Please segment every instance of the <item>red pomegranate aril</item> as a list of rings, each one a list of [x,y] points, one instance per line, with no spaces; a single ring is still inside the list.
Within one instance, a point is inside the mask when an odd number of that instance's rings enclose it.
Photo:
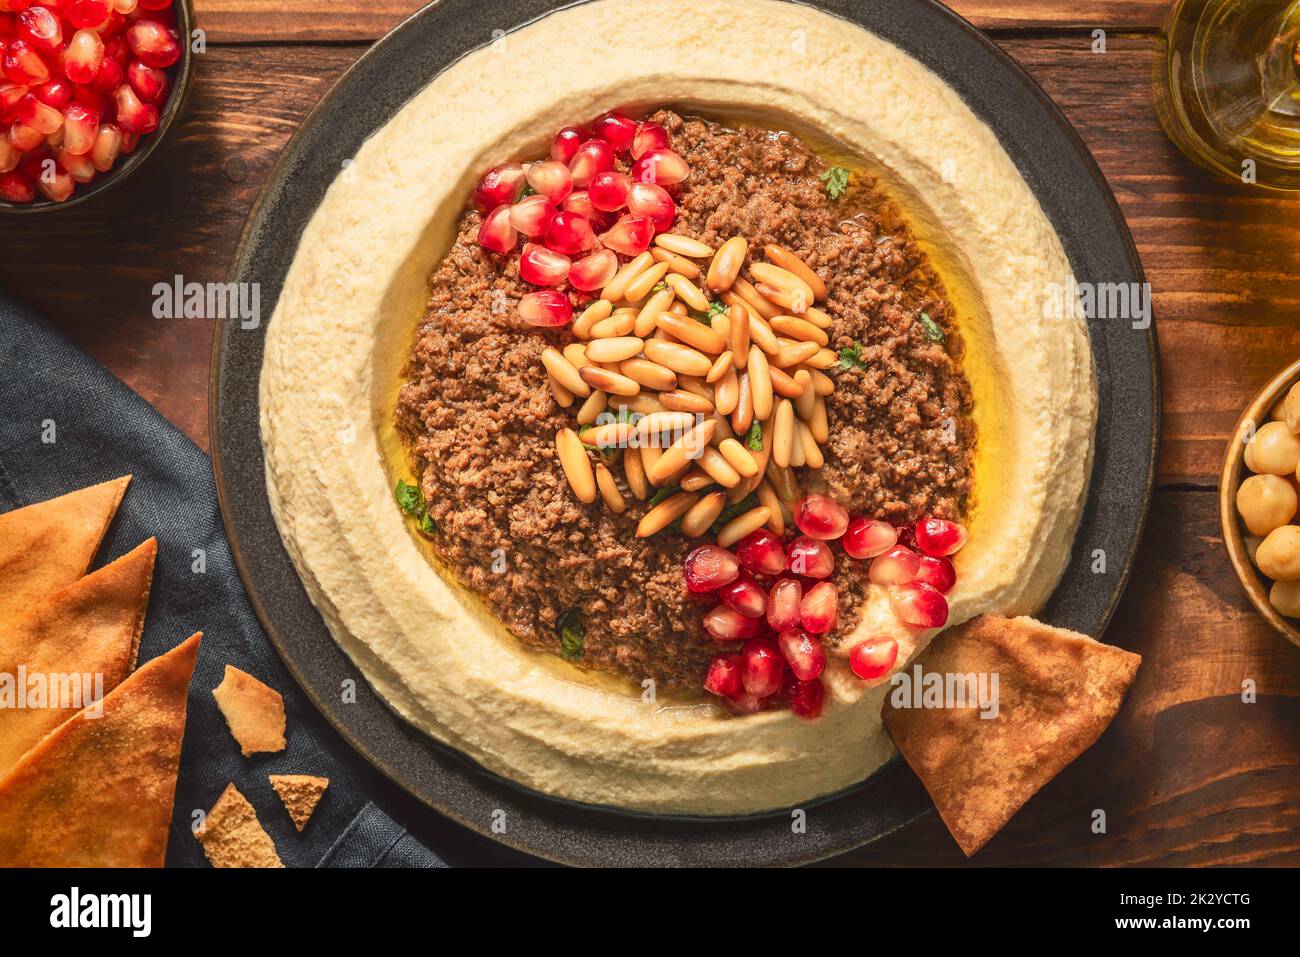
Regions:
[[[725,549],[715,545],[702,545],[691,551],[687,556],[683,564],[684,577],[688,590],[693,593],[704,593],[714,591],[736,580],[740,572],[740,566],[735,555]]]
[[[122,65],[114,58],[106,56],[103,60],[97,73],[91,83],[93,90],[104,94],[111,95],[115,93],[117,89],[127,78]],[[87,89],[79,86],[78,90]]]
[[[795,682],[787,695],[792,713],[803,720],[814,720],[822,715],[824,700],[824,686],[819,679]]]
[[[105,58],[104,45],[98,34],[88,29],[81,29],[74,34],[60,55],[60,61],[65,76],[75,84],[88,84],[95,79]]]
[[[583,217],[573,212],[561,210],[553,215],[546,223],[544,233],[544,242],[551,250],[567,254],[581,253],[596,246],[596,238],[589,222]]]
[[[838,588],[833,583],[823,581],[813,586],[803,597],[800,608],[800,623],[805,631],[817,635],[826,634],[833,630],[838,620]]]
[[[949,591],[955,583],[957,577],[955,569],[950,559],[939,556],[921,555],[919,561],[919,568],[914,580],[929,585],[942,593]]]
[[[581,144],[569,164],[574,183],[577,187],[586,188],[594,175],[600,172],[613,170],[615,163],[614,151],[608,143],[599,139],[590,139]]]
[[[594,128],[596,136],[608,143],[616,152],[623,153],[630,152],[637,129],[637,122],[617,113],[609,113],[597,121]]]
[[[72,0],[67,9],[67,19],[74,28],[96,28],[105,23],[109,16],[110,10],[110,3],[106,0]]]
[[[766,594],[749,575],[742,573],[734,581],[719,590],[719,599],[734,611],[746,617],[753,618],[762,618],[766,611],[767,598]]]
[[[131,52],[146,65],[158,68],[165,68],[174,64],[180,59],[181,51],[178,41],[164,25],[155,20],[139,19],[126,30],[126,39]]]
[[[873,583],[883,585],[903,584],[912,580],[916,575],[919,568],[919,555],[906,546],[897,545],[872,560],[868,572],[869,580]]]
[[[620,217],[613,227],[600,237],[604,245],[625,256],[634,257],[645,251],[649,246],[655,232],[653,223],[647,218],[627,214]]]
[[[582,132],[572,127],[566,127],[558,131],[552,142],[550,153],[552,159],[568,164],[571,162],[585,138]]]
[[[553,290],[546,290],[525,294],[520,300],[518,312],[523,321],[530,325],[541,327],[556,327],[566,325],[572,318],[572,306],[566,294]]]
[[[609,212],[617,211],[627,205],[628,193],[632,183],[625,173],[614,171],[603,171],[592,176],[587,190],[592,206],[598,210]]]
[[[11,144],[7,138],[0,138],[0,173],[8,173],[16,167],[24,154]]]
[[[652,150],[668,148],[670,143],[669,136],[666,130],[662,125],[652,122],[644,122],[638,125],[631,147],[631,154],[634,159],[639,159],[646,153]]]
[[[32,0],[0,0],[0,12],[9,13],[17,13],[28,8],[31,4]]]
[[[28,85],[6,81],[0,81],[0,116],[5,116],[18,105],[29,92],[35,95],[43,102],[61,109],[63,104],[56,102],[51,102],[51,97],[57,100],[60,90],[70,98],[71,92],[62,81],[55,81],[29,89]],[[46,92],[49,88],[54,87],[56,82],[60,85],[52,92]]]
[[[10,127],[8,137],[11,144],[20,151],[26,152],[36,149],[45,141],[45,135],[35,130],[19,121],[15,121]]]
[[[796,539],[791,543],[789,550],[789,567],[794,574],[813,579],[825,579],[834,571],[834,555],[829,545],[824,541],[804,536]]]
[[[519,275],[525,282],[540,286],[556,286],[562,283],[568,278],[572,264],[569,258],[546,247],[532,242],[525,244],[521,253],[519,263]]]
[[[0,65],[6,78],[13,82],[30,86],[44,83],[51,78],[50,69],[35,48],[26,40],[19,38],[7,43]]]
[[[106,123],[100,126],[90,153],[91,162],[98,172],[109,172],[121,152],[122,144],[122,135],[120,131],[115,125]]]
[[[914,581],[904,584],[891,586],[888,591],[891,605],[897,617],[906,624],[920,628],[938,628],[947,623],[948,609],[947,601],[941,593],[930,585]]]
[[[546,197],[539,195],[532,195],[518,201],[510,209],[509,220],[511,225],[522,234],[530,238],[536,238],[543,235],[547,224],[556,212],[555,208]]]
[[[821,540],[833,540],[842,536],[847,528],[849,519],[847,511],[837,503],[825,496],[817,494],[810,494],[797,503],[794,510],[794,519],[797,526],[809,537]]]
[[[656,232],[664,232],[670,230],[676,215],[676,204],[666,190],[656,184],[633,182],[628,190],[626,201],[629,212],[634,215],[647,217],[653,224]]]
[[[35,187],[31,180],[17,172],[6,172],[0,176],[0,198],[11,203],[30,203],[35,199],[36,193]]]
[[[748,693],[743,691],[726,699],[727,706],[731,712],[738,715],[753,714],[762,710],[768,702],[762,697]]]
[[[27,94],[20,103],[18,107],[18,118],[20,122],[43,135],[49,135],[59,130],[63,123],[63,116],[58,110],[42,102],[32,94]]]
[[[619,265],[618,256],[610,250],[602,249],[572,264],[568,278],[570,284],[576,289],[586,292],[602,288],[612,280],[617,272]]]
[[[795,678],[801,681],[810,681],[818,677],[825,668],[826,654],[821,640],[799,629],[790,629],[781,633],[778,638],[778,645]]]
[[[136,11],[138,4],[138,0],[113,0],[113,7],[116,12],[124,16],[128,16]]]
[[[44,103],[56,109],[62,110],[72,101],[73,87],[65,80],[56,78],[33,88],[31,92]],[[3,93],[0,91],[0,111],[5,108]]]
[[[514,203],[526,184],[526,173],[520,164],[504,164],[489,169],[480,179],[474,190],[473,201],[480,211],[494,210],[500,205]]]
[[[898,530],[888,523],[880,520],[859,517],[851,520],[846,529],[841,543],[846,553],[851,557],[857,559],[865,559],[874,558],[884,553],[896,545],[898,540]]]
[[[56,52],[63,42],[62,26],[57,16],[50,10],[42,6],[32,6],[17,15],[17,33],[19,37],[31,43],[33,47],[46,52]]]
[[[958,523],[934,517],[929,517],[918,521],[914,527],[914,532],[918,549],[928,555],[944,557],[954,554],[964,546],[967,536],[965,528]]]
[[[883,676],[893,668],[898,655],[898,645],[894,638],[884,636],[865,640],[852,648],[849,657],[850,669],[862,680],[872,680]]]
[[[156,105],[161,105],[166,96],[168,81],[165,72],[148,66],[137,60],[132,60],[126,70],[126,78],[141,100]]]
[[[123,131],[121,135],[122,139],[121,148],[121,154],[126,155],[131,154],[139,144],[140,138],[139,134]]]
[[[740,654],[715,655],[711,660],[703,688],[710,693],[724,697],[733,697],[743,690],[742,678],[743,660]]]
[[[115,101],[108,95],[90,86],[73,85],[73,102],[78,103],[98,113],[102,116],[111,116],[116,110]]]
[[[99,128],[99,115],[93,111],[78,103],[73,103],[68,106],[64,113],[64,130],[63,151],[74,156],[85,156],[92,148]]]
[[[566,164],[555,160],[547,160],[529,165],[526,171],[526,180],[536,193],[545,196],[553,205],[558,205],[573,191],[573,178]]]
[[[116,122],[122,130],[142,135],[154,131],[158,123],[158,109],[151,104],[142,103],[129,84],[123,83],[115,92]]]
[[[65,171],[56,170],[52,176],[43,176],[36,181],[37,188],[50,200],[57,203],[65,201],[71,196],[75,188],[75,183],[70,174]]]
[[[800,607],[803,595],[801,583],[797,579],[789,578],[781,578],[774,583],[768,597],[766,617],[769,626],[778,633],[797,627],[800,616]]]
[[[766,638],[750,638],[741,650],[743,663],[742,672],[742,681],[745,691],[761,698],[769,696],[779,690],[784,672],[784,662],[775,643]]]
[[[736,554],[741,564],[747,569],[755,574],[766,575],[778,575],[787,568],[787,556],[779,538],[767,529],[759,529],[742,538],[736,545]]]
[[[719,604],[704,615],[702,621],[703,627],[714,639],[722,642],[739,641],[753,638],[759,633],[759,622],[755,619],[745,617],[727,606]]]
[[[76,183],[87,183],[94,179],[96,171],[88,156],[84,155],[76,155],[68,153],[66,149],[58,149],[55,154],[59,166],[67,172]]]
[[[634,164],[631,171],[631,177],[636,182],[657,184],[661,186],[670,186],[682,182],[689,174],[689,166],[681,156],[669,149],[653,149],[642,155]]]

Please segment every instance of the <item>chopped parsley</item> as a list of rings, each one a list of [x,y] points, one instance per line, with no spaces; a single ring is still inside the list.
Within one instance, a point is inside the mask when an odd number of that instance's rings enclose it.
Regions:
[[[839,350],[839,368],[843,370],[854,368],[866,369],[867,365],[862,356],[862,344],[856,342]]]
[[[700,323],[707,326],[711,326],[711,314],[697,311],[691,311],[689,314],[691,318]]]
[[[936,321],[931,318],[928,314],[923,312],[919,317],[919,321],[923,328],[927,338],[935,342],[943,342],[945,339],[945,335],[942,329]]]
[[[563,659],[571,661],[581,658],[585,650],[585,626],[580,613],[577,609],[569,609],[562,613],[557,621],[557,629],[560,639],[560,654]]]
[[[416,520],[421,531],[429,535],[435,534],[438,528],[433,520],[427,513],[427,506],[417,485],[409,484],[399,479],[395,488],[394,497],[402,512],[407,516]]]
[[[820,178],[826,185],[827,192],[832,200],[837,200],[847,191],[850,172],[847,168],[835,166],[820,174]]]
[[[710,304],[708,313],[710,320],[722,315],[726,314],[728,307],[726,304],[720,301],[713,301]]]
[[[752,423],[746,435],[746,445],[752,451],[758,451],[762,449],[762,425],[760,421],[756,420]]]
[[[680,487],[671,487],[658,490],[648,503],[650,507],[656,506],[681,491]]]

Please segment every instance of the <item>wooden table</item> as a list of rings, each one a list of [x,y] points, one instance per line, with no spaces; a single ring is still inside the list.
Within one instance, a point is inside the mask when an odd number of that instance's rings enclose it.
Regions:
[[[1223,448],[1238,413],[1269,376],[1300,354],[1300,199],[1256,192],[1211,178],[1182,157],[1162,136],[1152,111],[1148,83],[1157,31],[1168,5],[1164,0],[960,0],[954,7],[990,33],[1059,103],[1092,149],[1128,220],[1152,283],[1162,355],[1165,413],[1159,484],[1139,561],[1109,637],[1147,659],[1126,708],[1102,741],[1038,795],[978,857],[977,863],[1109,865],[1300,864],[1300,652],[1254,615],[1229,566],[1218,529],[1215,488]],[[419,0],[197,0],[197,23],[207,31],[209,50],[198,58],[194,93],[186,116],[145,173],[101,201],[59,215],[0,220],[0,285],[39,309],[206,449],[208,360],[212,331],[207,321],[152,318],[152,285],[178,274],[199,282],[223,279],[249,208],[286,140],[336,77],[388,28],[421,5]],[[962,856],[934,814],[838,864],[959,864]],[[1107,834],[1091,833],[1093,809],[1106,810]],[[1092,52],[1096,29],[1106,30],[1106,52]],[[1258,687],[1256,703],[1241,702],[1246,680]]]

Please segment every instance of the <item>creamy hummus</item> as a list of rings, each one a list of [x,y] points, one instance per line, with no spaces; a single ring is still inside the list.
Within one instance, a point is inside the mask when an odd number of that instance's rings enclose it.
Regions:
[[[1071,272],[1059,240],[1031,192],[992,133],[938,77],[900,50],[851,24],[803,6],[767,0],[598,0],[553,14],[459,61],[420,93],[362,147],[348,171],[332,185],[303,236],[268,329],[260,391],[269,498],[287,548],[330,631],[381,695],[414,725],[508,778],[548,794],[645,811],[734,815],[793,805],[861,781],[894,753],[879,716],[887,677],[869,687],[850,673],[844,657],[857,638],[843,640],[823,675],[827,696],[823,718],[808,723],[783,710],[732,719],[708,702],[649,700],[620,682],[592,676],[523,645],[431,564],[393,500],[393,398],[431,272],[478,174],[496,162],[541,153],[555,128],[619,107],[670,103],[785,118],[862,154],[904,208],[948,284],[959,311],[980,439],[969,544],[958,556],[959,581],[949,596],[951,625],[983,612],[1031,613],[1048,597],[1066,565],[1090,474],[1096,405],[1091,353],[1082,320],[1043,319],[1042,290],[1066,282]],[[859,633],[897,636],[901,669],[933,635],[900,626],[882,593],[867,596]],[[552,54],[578,36],[600,36],[611,51],[598,65]]]

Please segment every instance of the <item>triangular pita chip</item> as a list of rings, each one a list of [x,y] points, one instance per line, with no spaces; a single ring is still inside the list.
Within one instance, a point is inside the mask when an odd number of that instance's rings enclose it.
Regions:
[[[174,649],[144,664],[103,700],[103,715],[95,719],[80,711],[31,749],[0,782],[0,867],[161,867],[164,863],[186,716],[187,693],[201,638],[198,633]]]
[[[0,514],[0,622],[4,622],[36,601],[82,577],[90,565],[131,479],[130,475],[42,502]]]
[[[206,815],[203,828],[196,835],[211,864],[218,868],[280,868],[284,866],[277,853],[273,841],[262,827],[252,806],[232,782],[228,784],[216,803]]]
[[[23,614],[0,623],[0,776],[7,772],[30,747],[76,712],[119,685],[131,671],[144,623],[157,548],[156,541],[151,538],[123,557],[35,603]]]
[[[1139,655],[1024,617],[1012,619],[982,616],[938,636],[918,660],[923,674],[985,677],[986,688],[992,689],[992,676],[997,675],[996,717],[982,718],[980,707],[895,707],[902,688],[895,686],[887,697],[882,717],[896,745],[924,784],[947,826],[967,856],[974,854],[1038,791],[1098,739],[1117,713],[1142,661]],[[915,676],[915,667],[903,675]]]
[[[280,775],[272,774],[268,776],[272,787],[276,791],[299,832],[302,832],[329,784],[329,778],[307,775]]]
[[[212,692],[232,734],[238,743],[244,756],[262,752],[278,752],[285,748],[285,715],[282,695],[249,674],[227,663],[222,683]]]

